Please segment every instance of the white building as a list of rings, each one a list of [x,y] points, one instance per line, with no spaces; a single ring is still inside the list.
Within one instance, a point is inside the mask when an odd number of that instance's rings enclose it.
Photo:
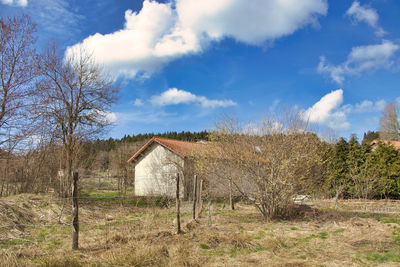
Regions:
[[[189,185],[191,184],[190,180],[192,175],[189,173],[190,165],[188,158],[195,147],[199,146],[200,144],[156,137],[153,137],[127,161],[135,164],[135,181],[134,185],[135,191],[135,195],[140,196],[168,196],[172,197],[176,195],[176,177],[179,172],[181,179],[181,195],[187,197],[190,189]]]

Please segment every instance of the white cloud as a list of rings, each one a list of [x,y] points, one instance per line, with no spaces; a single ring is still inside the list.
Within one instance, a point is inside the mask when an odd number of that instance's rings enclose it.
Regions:
[[[311,107],[306,110],[301,112],[302,118],[310,123],[314,123],[322,125],[327,126],[333,129],[349,129],[350,125],[347,119],[348,115],[353,114],[359,113],[378,112],[383,110],[386,105],[386,101],[382,99],[375,102],[368,100],[364,100],[359,103],[342,105],[343,101],[343,89],[338,89],[329,93],[324,96],[316,103]]]
[[[367,100],[365,100],[360,103],[355,104],[354,110],[353,111],[357,113],[374,112],[383,110],[386,104],[386,101],[384,100],[380,100],[374,103],[374,102]]]
[[[0,0],[1,3],[6,5],[15,6],[19,6],[24,7],[28,5],[28,0]]]
[[[90,110],[89,113],[89,115],[95,115],[96,119],[102,123],[109,124],[113,124],[117,122],[118,118],[116,113],[108,111],[94,110]]]
[[[376,30],[375,34],[378,36],[382,36],[386,33],[385,32],[378,24],[379,16],[375,9],[371,8],[367,6],[362,6],[358,1],[354,1],[350,8],[346,11],[346,15],[352,17],[355,22],[364,22],[366,23]]]
[[[324,125],[329,127],[333,129],[347,129],[351,126],[347,120],[346,112],[340,109],[340,107],[343,101],[343,89],[339,89],[330,93],[329,93],[321,98],[318,102],[308,109],[302,112],[302,116],[304,120],[313,123]]]
[[[260,45],[266,41],[271,41],[290,34],[307,25],[317,23],[317,17],[327,13],[327,0],[268,0],[254,0],[250,1],[236,0],[177,0],[174,7],[169,3],[160,3],[149,0],[145,0],[142,9],[138,12],[126,11],[124,29],[108,34],[101,34],[97,33],[88,37],[80,43],[68,48],[66,54],[79,52],[81,46],[93,54],[98,61],[108,67],[116,74],[131,78],[140,75],[147,77],[170,61],[178,57],[203,51],[212,42],[228,37],[247,44]]]
[[[181,104],[187,104],[194,103],[199,104],[203,107],[209,108],[222,107],[234,106],[237,104],[231,100],[211,100],[203,96],[198,96],[186,91],[175,88],[171,88],[158,95],[152,96],[150,101],[153,105],[158,106],[174,105]]]
[[[390,68],[393,63],[393,57],[400,47],[399,45],[387,40],[383,40],[381,44],[353,47],[352,50],[348,56],[346,61],[338,65],[331,65],[326,63],[325,57],[321,57],[317,70],[321,73],[328,73],[334,81],[340,84],[345,80],[345,76],[356,75],[366,71],[375,70],[381,68]]]
[[[138,98],[137,97],[133,103],[134,106],[143,106],[144,104],[142,100]]]

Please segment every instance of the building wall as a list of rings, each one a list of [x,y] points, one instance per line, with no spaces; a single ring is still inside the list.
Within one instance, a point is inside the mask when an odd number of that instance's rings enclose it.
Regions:
[[[135,195],[140,196],[168,196],[172,197],[176,196],[176,174],[181,172],[183,170],[184,160],[176,154],[161,145],[157,143],[153,143],[150,147],[148,147],[135,166]],[[181,196],[183,193],[183,184],[181,184]]]

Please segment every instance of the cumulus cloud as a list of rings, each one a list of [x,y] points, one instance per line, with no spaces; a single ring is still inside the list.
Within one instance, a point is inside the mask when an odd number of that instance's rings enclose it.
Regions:
[[[158,106],[162,106],[182,104],[186,104],[195,103],[207,108],[224,107],[234,106],[237,104],[231,100],[211,100],[203,96],[198,96],[189,92],[175,88],[171,88],[158,95],[153,96],[150,101],[153,105]]]
[[[66,55],[80,52],[82,47],[87,51],[93,54],[98,61],[108,67],[117,75],[122,75],[126,77],[147,76],[163,67],[163,65],[174,59],[185,55],[198,53],[202,51],[213,42],[229,37],[241,42],[252,45],[260,45],[266,41],[271,41],[290,34],[303,27],[310,24],[316,24],[318,16],[327,14],[327,0],[268,0],[254,0],[250,1],[236,0],[201,0],[176,0],[174,7],[169,3],[160,3],[149,0],[145,0],[142,9],[138,12],[127,10],[125,14],[125,25],[121,30],[108,34],[95,34],[86,38],[80,43],[68,48]]]
[[[0,0],[1,3],[7,5],[13,6],[17,6],[24,7],[28,5],[28,0]]]
[[[304,120],[313,123],[324,125],[329,127],[333,129],[347,129],[351,126],[347,120],[346,114],[340,107],[343,101],[343,89],[339,89],[330,93],[329,93],[321,98],[318,102],[308,109],[302,112],[302,116]]]
[[[343,83],[345,76],[356,75],[366,71],[375,70],[381,68],[390,68],[393,63],[393,57],[400,47],[399,45],[387,40],[383,40],[381,44],[353,47],[352,50],[348,56],[346,61],[338,65],[332,65],[326,62],[325,56],[321,58],[317,69],[319,73],[328,73],[332,79],[339,84]]]
[[[367,6],[362,6],[358,1],[354,1],[350,8],[346,11],[346,15],[350,16],[354,21],[355,22],[364,22],[376,30],[375,34],[378,36],[382,36],[386,33],[385,32],[378,24],[379,16],[375,9],[371,8]]]
[[[339,89],[329,93],[324,96],[317,102],[311,107],[301,112],[302,119],[310,123],[314,123],[322,125],[327,126],[333,129],[342,129],[346,130],[350,127],[350,123],[348,122],[347,118],[349,114],[376,112],[382,111],[386,105],[386,101],[382,99],[375,102],[368,100],[364,100],[358,103],[352,104],[354,105],[349,104],[343,105],[343,89]]]

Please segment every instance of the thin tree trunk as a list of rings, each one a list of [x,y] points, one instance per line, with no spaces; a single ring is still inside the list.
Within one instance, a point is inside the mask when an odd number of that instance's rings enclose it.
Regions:
[[[196,210],[197,194],[197,175],[194,175],[194,181],[193,185],[194,183],[193,194],[193,218],[195,221],[196,217]]]
[[[73,215],[73,220],[72,245],[72,249],[76,251],[79,247],[79,228],[78,209],[79,209],[78,202],[78,173],[74,171],[73,178],[73,207],[72,211]]]
[[[180,217],[180,190],[179,186],[180,184],[180,180],[179,173],[177,173],[176,180],[176,207],[177,225],[177,233],[180,234],[181,234],[182,230],[181,232]]]
[[[236,209],[234,208],[233,195],[232,183],[232,179],[229,179],[229,198],[231,210],[232,210]]]
[[[203,181],[204,180],[200,179],[197,198],[198,203],[197,204],[198,208],[197,215],[196,217],[198,218],[202,212],[203,208],[202,195],[202,187]]]

